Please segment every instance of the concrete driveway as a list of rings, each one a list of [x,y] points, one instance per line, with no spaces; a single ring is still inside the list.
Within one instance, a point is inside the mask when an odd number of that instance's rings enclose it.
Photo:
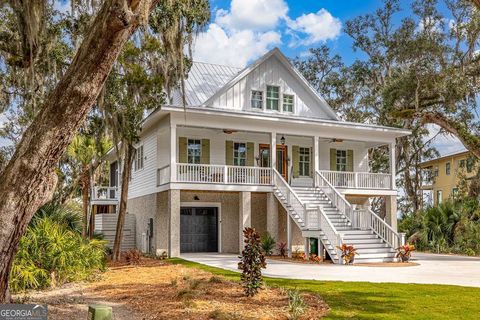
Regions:
[[[480,287],[480,258],[461,256],[428,254],[424,253],[414,253],[412,261],[418,263],[418,266],[396,267],[377,267],[330,265],[300,264],[275,260],[268,260],[267,267],[263,272],[264,276],[293,279],[344,281],[379,282],[413,283],[426,284],[440,284],[457,285],[473,287]],[[228,254],[201,253],[182,254],[181,258],[203,264],[228,270],[237,271],[238,255]]]

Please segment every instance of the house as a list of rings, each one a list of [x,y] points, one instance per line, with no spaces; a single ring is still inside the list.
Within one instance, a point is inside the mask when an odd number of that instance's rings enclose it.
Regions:
[[[160,106],[145,119],[136,153],[129,190],[128,214],[135,225],[135,246],[145,252],[175,256],[188,252],[210,252],[239,253],[243,246],[242,229],[252,226],[261,233],[268,231],[276,240],[287,243],[290,252],[317,249],[319,254],[328,256],[335,262],[341,261],[337,246],[343,243],[354,244],[360,254],[357,261],[386,261],[394,259],[394,250],[402,241],[402,235],[397,233],[395,170],[395,139],[411,133],[405,130],[368,124],[342,121],[278,49],[273,49],[245,69],[204,63],[194,63],[185,84],[186,107],[179,92],[173,94],[169,104]],[[96,187],[95,192],[102,195],[102,206],[118,202],[119,165],[111,153],[111,178],[109,187]],[[388,172],[370,172],[368,150],[380,146],[389,146],[390,168]],[[384,196],[387,209],[386,217],[380,217],[370,210],[370,199]],[[107,213],[96,216],[97,221],[116,216]]]
[[[422,186],[424,202],[424,206],[430,206],[437,205],[448,199],[454,198],[458,191],[462,180],[468,182],[476,175],[477,165],[474,156],[467,150],[449,154],[423,162],[419,165],[422,171]]]

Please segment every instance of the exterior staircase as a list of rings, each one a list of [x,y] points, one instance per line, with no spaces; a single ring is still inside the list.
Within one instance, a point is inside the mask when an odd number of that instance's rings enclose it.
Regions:
[[[336,248],[342,244],[353,245],[357,250],[358,254],[355,258],[355,263],[389,262],[395,260],[395,248],[402,244],[403,238],[371,210],[354,210],[341,194],[318,172],[315,181],[315,187],[290,187],[277,171],[274,175],[274,193],[279,201],[301,230],[304,237],[318,237],[323,244],[331,259],[336,263],[342,263],[341,252]]]

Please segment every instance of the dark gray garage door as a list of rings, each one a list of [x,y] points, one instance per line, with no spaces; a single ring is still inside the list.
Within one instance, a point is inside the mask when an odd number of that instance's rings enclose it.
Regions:
[[[181,207],[181,252],[218,252],[218,222],[217,214],[218,216],[217,208],[211,208],[203,207],[199,208],[191,207]]]

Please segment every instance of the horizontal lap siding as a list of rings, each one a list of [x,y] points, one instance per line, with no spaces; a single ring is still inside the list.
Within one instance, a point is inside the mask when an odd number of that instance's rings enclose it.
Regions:
[[[149,194],[155,192],[156,186],[157,157],[157,131],[152,129],[149,133],[142,137],[140,143],[136,146],[143,145],[144,153],[144,168],[137,171],[132,171],[132,178],[129,185],[129,193],[128,191],[129,198],[133,198]],[[168,149],[158,150],[164,152],[168,152]]]
[[[118,216],[117,214],[103,214],[95,216],[95,232],[103,235],[104,239],[108,241],[108,247],[113,248],[114,241],[116,232],[116,228]],[[121,248],[122,251],[133,249],[135,249],[135,227],[135,216],[131,214],[127,214],[125,217],[125,223],[123,231],[123,236]]]

